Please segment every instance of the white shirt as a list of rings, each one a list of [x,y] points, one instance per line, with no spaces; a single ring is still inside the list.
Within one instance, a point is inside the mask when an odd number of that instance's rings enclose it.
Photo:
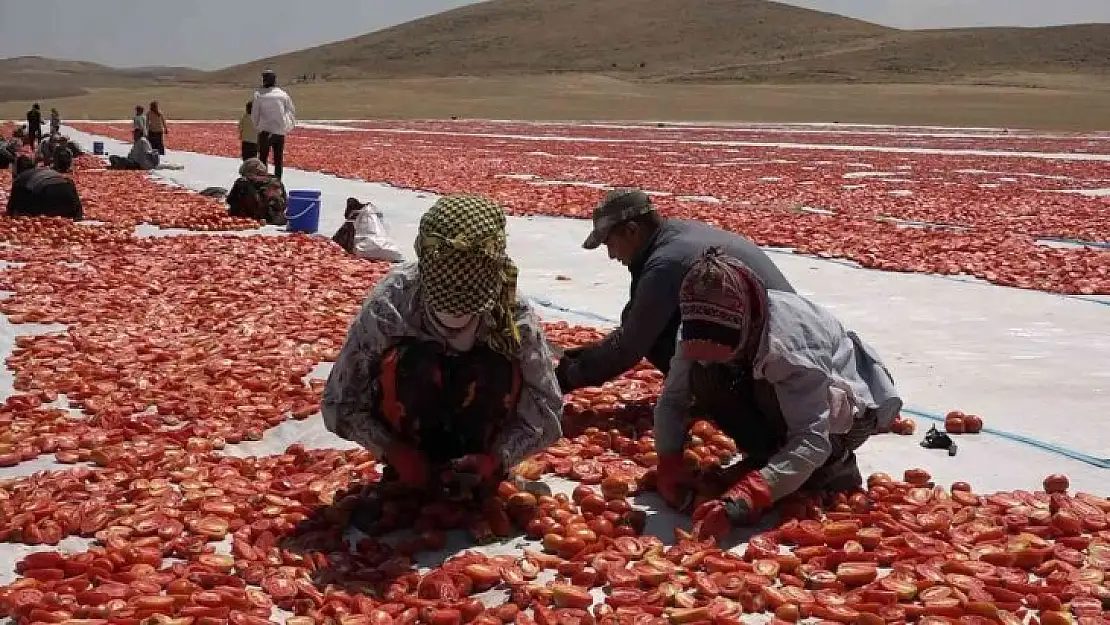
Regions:
[[[296,127],[295,108],[290,96],[280,87],[260,88],[254,94],[251,117],[257,131],[280,135],[286,135]]]

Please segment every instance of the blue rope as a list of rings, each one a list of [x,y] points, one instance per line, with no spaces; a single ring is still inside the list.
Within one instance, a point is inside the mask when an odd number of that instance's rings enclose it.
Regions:
[[[1110,459],[1094,457],[1088,454],[1055,444],[1036,439],[1023,435],[987,427],[983,427],[983,432],[1008,440],[1067,457],[1101,469],[1110,469]],[[591,312],[572,309],[555,303],[550,300],[532,297],[532,301],[543,307],[576,316],[598,320],[611,325],[619,325],[618,321]],[[944,416],[929,412],[903,407],[901,412],[917,417],[937,422],[944,423]],[[1087,300],[1105,304],[1110,303],[1093,300]]]
[[[1023,435],[985,427],[982,432],[997,436],[1004,439],[1028,445],[1046,451],[1054,453],[1103,469],[1110,469],[1110,459],[1104,458],[1097,458],[1085,453],[1055,444],[1042,441]],[[936,414],[903,407],[902,412],[918,417],[938,422],[944,422],[944,417]]]

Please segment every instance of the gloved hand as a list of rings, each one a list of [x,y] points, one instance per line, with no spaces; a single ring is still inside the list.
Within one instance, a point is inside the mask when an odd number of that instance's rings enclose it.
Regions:
[[[459,493],[468,492],[490,483],[501,474],[500,460],[488,454],[470,454],[454,460],[450,462],[441,475],[442,482],[451,490]]]
[[[734,527],[748,525],[757,521],[761,512],[770,507],[773,503],[770,487],[759,471],[750,471],[722,495],[721,499],[704,502],[694,513],[693,518],[694,524],[693,533],[700,540],[711,538],[719,539],[724,536]]]
[[[430,471],[427,460],[420,451],[402,443],[395,443],[386,450],[386,461],[397,473],[399,482],[404,485],[416,488],[427,486]]]
[[[667,504],[677,511],[684,512],[690,508],[694,499],[693,474],[685,465],[682,454],[660,456],[656,471],[656,489]]]

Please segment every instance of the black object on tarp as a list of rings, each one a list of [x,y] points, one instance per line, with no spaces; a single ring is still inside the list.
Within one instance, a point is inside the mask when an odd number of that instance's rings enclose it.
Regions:
[[[924,439],[919,444],[926,449],[946,449],[950,457],[956,455],[958,448],[956,444],[949,435],[938,430],[934,425],[925,435]]]

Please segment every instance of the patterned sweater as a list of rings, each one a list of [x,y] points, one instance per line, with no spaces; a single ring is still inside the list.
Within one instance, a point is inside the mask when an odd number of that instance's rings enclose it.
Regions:
[[[351,327],[346,341],[328,379],[322,398],[322,415],[327,428],[343,438],[359,443],[380,458],[394,436],[389,426],[372,418],[371,406],[376,402],[369,377],[372,364],[390,347],[403,338],[414,338],[445,343],[424,321],[424,306],[417,262],[408,262],[397,267],[372,290]],[[518,297],[516,323],[521,335],[521,346],[518,355],[524,384],[517,408],[517,420],[496,435],[492,453],[501,460],[503,467],[512,467],[529,455],[550,445],[562,436],[561,424],[562,398],[554,372],[552,353],[530,304],[523,297]],[[487,320],[483,319],[476,338],[480,343],[488,335]]]

